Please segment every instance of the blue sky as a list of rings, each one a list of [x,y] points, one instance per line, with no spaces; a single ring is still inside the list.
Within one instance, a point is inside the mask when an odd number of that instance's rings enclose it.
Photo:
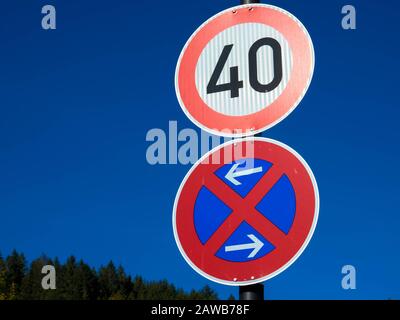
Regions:
[[[190,166],[178,165],[150,166],[146,161],[146,132],[153,128],[167,129],[169,120],[177,120],[179,128],[195,128],[179,108],[174,89],[174,70],[180,51],[191,33],[210,16],[239,2],[235,1],[73,1],[51,1],[57,8],[57,31],[41,30],[41,7],[51,2],[15,0],[2,4],[0,66],[0,250],[4,256],[15,248],[31,259],[43,253],[63,259],[72,254],[95,266],[105,264],[111,259],[123,265],[129,273],[142,275],[151,280],[166,279],[185,289],[199,288],[208,283],[223,298],[237,293],[237,288],[217,285],[201,277],[186,264],[175,244],[171,223],[172,207],[176,191]],[[321,200],[320,217],[313,239],[301,257],[286,271],[266,283],[266,297],[272,299],[374,299],[400,298],[399,253],[400,238],[398,230],[400,222],[398,205],[399,181],[399,137],[398,80],[400,47],[397,40],[399,4],[394,1],[350,1],[357,9],[357,30],[346,31],[341,28],[341,9],[346,1],[290,1],[270,1],[295,14],[307,28],[314,42],[316,61],[314,77],[306,97],[291,115],[263,135],[287,143],[305,158],[313,170],[318,182]],[[357,268],[357,290],[346,291],[341,288],[341,267],[348,263]]]

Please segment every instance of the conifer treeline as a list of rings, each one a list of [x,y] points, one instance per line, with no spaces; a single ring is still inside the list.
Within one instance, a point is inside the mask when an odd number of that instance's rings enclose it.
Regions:
[[[166,281],[146,281],[140,276],[132,277],[126,274],[121,266],[117,267],[111,262],[97,270],[91,267],[81,260],[77,261],[75,257],[69,257],[63,265],[57,258],[53,260],[45,256],[39,258],[33,261],[28,265],[24,255],[14,250],[10,255],[3,258],[0,254],[0,300],[44,300],[48,299],[57,300],[120,300],[151,299],[218,299],[217,295],[208,285],[198,291],[185,292]],[[56,290],[44,290],[41,285],[42,280],[44,276],[41,272],[43,265],[53,265],[56,270]]]

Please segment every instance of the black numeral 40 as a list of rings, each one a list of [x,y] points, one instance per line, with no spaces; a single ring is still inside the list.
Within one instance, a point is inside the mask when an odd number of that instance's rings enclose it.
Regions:
[[[266,37],[258,40],[251,46],[248,55],[250,85],[255,91],[263,93],[272,91],[279,85],[282,79],[282,50],[278,41],[270,37]],[[243,88],[243,81],[239,81],[239,67],[237,66],[230,68],[230,83],[218,84],[219,79],[227,61],[233,47],[233,43],[224,47],[209,82],[207,86],[207,94],[229,91],[231,92],[231,98],[239,97],[239,89]],[[257,54],[259,49],[264,46],[272,47],[273,55],[274,77],[270,83],[266,84],[259,83],[258,72]]]

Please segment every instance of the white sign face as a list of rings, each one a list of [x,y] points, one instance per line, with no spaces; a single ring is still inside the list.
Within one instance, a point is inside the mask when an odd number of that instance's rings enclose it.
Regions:
[[[280,96],[288,83],[292,69],[292,54],[289,44],[281,33],[275,29],[267,25],[259,23],[245,23],[236,25],[225,30],[220,33],[210,41],[201,54],[196,67],[196,86],[200,96],[206,104],[215,111],[226,115],[241,116],[254,113],[266,108]],[[219,74],[214,90],[210,90],[210,80],[215,72]],[[216,70],[220,60],[223,70]],[[238,79],[232,77],[231,72],[237,73]],[[236,86],[234,81],[239,81]]]
[[[214,134],[236,137],[256,134],[273,126],[290,114],[303,98],[311,81],[314,67],[314,51],[310,36],[299,20],[283,9],[268,5],[254,4],[235,7],[224,11],[207,20],[190,38],[183,49],[177,64],[175,83],[178,100],[183,110],[190,119],[202,129]]]

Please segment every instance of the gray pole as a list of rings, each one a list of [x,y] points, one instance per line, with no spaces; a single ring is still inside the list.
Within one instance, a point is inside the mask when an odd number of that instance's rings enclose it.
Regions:
[[[240,286],[239,289],[239,300],[264,300],[264,284],[260,283],[258,284],[244,286]],[[240,0],[241,4],[245,4],[260,3],[260,1],[258,0]],[[256,136],[261,136],[261,134],[260,134]]]
[[[258,0],[241,0],[241,4],[249,4],[256,3],[260,3],[260,1]]]
[[[264,285],[261,283],[257,284],[256,284],[244,286],[240,286],[239,289],[239,300],[264,300]]]

